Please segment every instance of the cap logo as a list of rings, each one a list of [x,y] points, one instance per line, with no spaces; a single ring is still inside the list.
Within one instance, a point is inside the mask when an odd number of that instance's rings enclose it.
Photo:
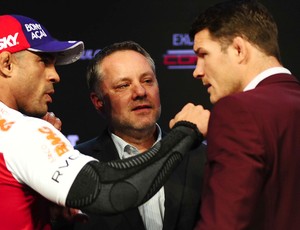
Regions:
[[[37,23],[33,24],[35,23],[31,23],[23,25],[25,26],[27,32],[31,32],[31,38],[32,40],[37,39],[42,39],[43,37],[47,37],[47,34],[45,32],[42,28],[40,24]]]
[[[51,36],[51,35],[43,25],[33,19],[22,15],[12,14],[5,15],[0,15],[0,53],[6,51],[11,53],[15,53],[26,50],[31,52],[38,53],[45,53],[60,54],[56,56],[56,60],[55,65],[65,65],[70,64],[78,60],[81,56],[84,50],[84,43],[81,41],[61,41]]]
[[[0,41],[0,50],[5,49],[8,47],[12,47],[16,45],[17,45],[17,38],[19,33],[17,31],[14,36],[10,35],[9,35],[6,37],[1,38]]]

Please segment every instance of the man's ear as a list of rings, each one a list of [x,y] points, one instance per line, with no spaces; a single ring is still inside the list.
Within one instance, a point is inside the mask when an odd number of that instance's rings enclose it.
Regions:
[[[4,51],[0,53],[0,69],[1,75],[5,76],[6,77],[10,76],[12,74],[10,74],[12,70],[12,54],[10,52]]]
[[[91,92],[90,94],[90,98],[96,110],[101,113],[103,112],[103,107],[104,103],[103,100],[99,99],[99,98],[95,92]]]
[[[248,42],[243,38],[239,36],[238,36],[233,39],[232,45],[235,51],[235,54],[238,59],[239,64],[240,63],[248,59],[249,52],[248,48]]]

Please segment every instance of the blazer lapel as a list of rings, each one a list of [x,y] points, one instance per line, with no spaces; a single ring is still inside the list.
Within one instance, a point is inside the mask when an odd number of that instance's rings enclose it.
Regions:
[[[98,158],[100,161],[104,161],[105,162],[120,159],[116,148],[111,138],[108,133],[109,132],[104,132],[95,146],[94,150],[99,153]],[[127,220],[131,230],[145,230],[144,225],[141,216],[140,216],[138,208],[134,208],[134,209],[126,211],[119,215],[123,215]],[[108,224],[116,224],[118,223],[113,223],[109,222]],[[127,226],[124,226],[125,229],[127,229]]]
[[[96,155],[97,153],[97,159],[100,159],[98,160],[106,162],[119,159],[119,156],[116,148],[107,130],[105,131],[104,131],[102,135],[98,137],[98,139],[94,146],[93,151]]]
[[[183,197],[184,188],[186,175],[186,169],[188,161],[185,158],[180,164],[177,168],[170,176],[164,187],[165,191],[165,212],[164,219],[163,230],[174,229],[178,220],[180,217],[179,216],[180,208]],[[184,157],[187,158],[188,156]]]

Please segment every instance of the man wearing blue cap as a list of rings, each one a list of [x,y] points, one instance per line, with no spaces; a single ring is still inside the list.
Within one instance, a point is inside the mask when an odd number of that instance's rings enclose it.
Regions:
[[[175,116],[178,121],[168,135],[143,154],[124,160],[102,163],[91,157],[82,154],[74,148],[65,136],[50,123],[40,118],[46,114],[54,92],[54,84],[61,81],[54,65],[64,65],[73,63],[79,59],[84,49],[84,44],[80,41],[59,41],[53,38],[45,28],[33,19],[19,15],[1,15],[0,20],[0,169],[0,204],[1,228],[13,230],[26,229],[50,229],[50,220],[49,209],[44,205],[49,205],[50,201],[59,205],[102,214],[116,213],[138,206],[153,196],[160,188],[187,152],[198,144],[202,138],[201,133],[206,134],[209,111],[205,110],[200,106],[195,107],[189,104]],[[198,117],[204,116],[202,122]]]

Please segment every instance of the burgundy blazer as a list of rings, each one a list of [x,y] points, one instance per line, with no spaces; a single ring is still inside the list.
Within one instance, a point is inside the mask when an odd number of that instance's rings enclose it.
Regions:
[[[217,102],[212,109],[209,123],[207,139],[208,146],[207,151],[207,163],[205,170],[205,182],[202,199],[201,214],[202,218],[197,225],[196,230],[239,230],[243,229],[264,230],[300,230],[300,224],[300,103],[300,85],[294,76],[287,74],[276,74],[263,80],[255,89],[225,97]]]
[[[163,225],[163,230],[192,230],[196,224],[199,217],[199,211],[200,201],[203,179],[204,164],[206,160],[205,152],[206,150],[206,145],[202,144],[196,149],[187,154],[179,165],[172,174],[164,186],[165,192],[165,215]],[[97,215],[89,213],[90,219],[88,223],[84,224],[76,223],[73,230],[97,230],[101,229],[106,230],[145,230],[138,208],[137,208],[114,215]],[[85,154],[90,155],[104,162],[120,159],[115,146],[106,129],[101,135],[96,138],[77,145],[74,147]]]

